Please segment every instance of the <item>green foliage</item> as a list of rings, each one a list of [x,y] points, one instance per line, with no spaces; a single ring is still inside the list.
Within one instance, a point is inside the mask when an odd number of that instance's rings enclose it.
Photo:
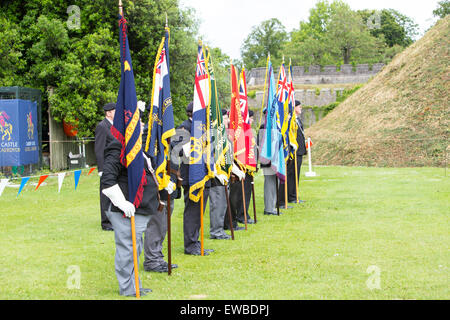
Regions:
[[[249,69],[260,66],[265,66],[268,54],[270,53],[272,62],[276,65],[276,63],[281,61],[282,55],[282,49],[284,44],[288,39],[288,35],[282,23],[275,18],[263,21],[261,24],[253,27],[250,33],[244,41],[241,47],[241,54],[245,67]]]
[[[438,2],[438,7],[434,10],[433,11],[433,15],[439,17],[439,18],[443,18],[450,13],[450,1],[448,0],[443,0]]]
[[[72,13],[67,13],[68,5],[66,1],[52,0],[41,1],[33,0],[26,2],[12,0],[0,3],[0,54],[0,85],[6,86],[17,85],[28,86],[40,89],[43,94],[43,114],[50,105],[52,116],[58,121],[78,122],[79,137],[93,136],[96,124],[103,116],[102,106],[106,103],[115,101],[120,80],[120,59],[117,15],[118,9],[116,0],[98,1],[78,0],[76,4],[80,9],[80,28],[69,28],[68,23]],[[171,86],[175,120],[177,124],[185,118],[184,108],[192,99],[195,62],[197,22],[193,17],[193,9],[180,9],[178,0],[144,0],[136,2],[124,1],[124,11],[128,24],[129,43],[135,76],[136,88],[138,99],[150,103],[153,69],[157,49],[164,32],[165,12],[167,12],[171,35],[170,42]],[[48,92],[50,88],[53,93],[49,98]]]

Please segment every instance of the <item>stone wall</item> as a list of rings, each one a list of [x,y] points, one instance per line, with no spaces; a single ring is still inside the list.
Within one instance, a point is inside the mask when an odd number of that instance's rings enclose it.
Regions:
[[[365,83],[382,69],[384,65],[383,63],[372,64],[372,68],[367,64],[357,64],[354,69],[353,66],[348,64],[341,65],[339,69],[334,65],[329,65],[322,67],[318,65],[310,65],[306,71],[305,66],[295,66],[292,68],[294,84],[327,84],[350,83]],[[256,85],[264,85],[266,68],[255,68],[250,70],[247,75],[247,81],[249,86]],[[277,79],[278,75],[274,78]]]

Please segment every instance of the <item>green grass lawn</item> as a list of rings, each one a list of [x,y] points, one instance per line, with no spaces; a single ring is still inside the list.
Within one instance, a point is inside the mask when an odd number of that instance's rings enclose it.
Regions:
[[[301,198],[307,203],[299,204],[280,216],[263,216],[263,175],[256,176],[256,200],[258,224],[248,226],[248,231],[235,232],[236,240],[210,240],[208,209],[205,218],[205,247],[215,249],[214,253],[204,257],[183,255],[182,214],[184,205],[181,199],[176,201],[172,229],[173,262],[180,266],[170,275],[143,272],[141,255],[140,274],[144,286],[154,291],[143,299],[450,299],[449,269],[450,265],[449,240],[450,179],[444,168],[372,168],[350,167],[314,167],[318,177],[301,177]],[[17,188],[7,187],[0,198],[0,299],[133,299],[120,297],[114,270],[114,233],[100,230],[98,178],[95,174],[88,176],[84,170],[75,192],[73,175],[66,176],[61,192],[57,193],[57,178],[52,176],[36,192],[30,181],[17,199]],[[70,287],[72,276],[71,267],[75,265],[81,276],[80,289]]]

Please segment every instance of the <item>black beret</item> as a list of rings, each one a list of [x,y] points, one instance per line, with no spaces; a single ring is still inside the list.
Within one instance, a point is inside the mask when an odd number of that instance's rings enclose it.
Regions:
[[[295,106],[301,105],[301,102],[299,100],[295,100]]]
[[[116,104],[114,103],[109,103],[103,106],[103,110],[106,111],[114,110],[116,108]]]
[[[228,111],[226,109],[222,109],[222,114],[223,116],[228,114]]]
[[[193,102],[190,102],[186,108],[186,112],[191,112],[192,114],[193,110]]]
[[[249,110],[249,117],[252,117],[254,115],[254,111],[253,110]]]

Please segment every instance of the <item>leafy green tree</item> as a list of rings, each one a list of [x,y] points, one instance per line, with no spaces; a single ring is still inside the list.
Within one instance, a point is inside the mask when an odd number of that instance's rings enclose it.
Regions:
[[[368,25],[371,34],[376,37],[381,38],[381,34],[385,42],[389,47],[393,47],[394,45],[398,45],[405,47],[413,43],[413,39],[418,33],[418,25],[410,18],[393,9],[384,9],[380,11],[370,10],[362,10],[358,11],[362,18],[364,23]]]
[[[72,14],[68,10],[69,5],[66,1],[58,0],[30,1],[5,0],[0,3],[0,39],[3,52],[0,62],[0,85],[22,85],[40,89],[43,93],[43,113],[47,113],[47,103],[55,120],[73,122],[77,121],[79,136],[92,136],[97,123],[103,116],[102,106],[106,103],[116,100],[120,76],[118,24],[118,9],[116,0],[97,1],[81,0],[74,2],[80,9],[79,28],[69,28],[69,20]],[[138,98],[149,103],[156,52],[164,32],[165,14],[167,12],[171,35],[170,43],[171,85],[175,119],[177,123],[185,118],[184,107],[192,99],[195,64],[196,36],[198,23],[193,17],[194,11],[190,9],[180,9],[178,0],[150,0],[134,1],[124,0],[125,17],[128,22],[128,30],[130,49],[133,62]],[[52,88],[53,95],[48,97],[48,88]]]
[[[443,18],[450,13],[450,1],[448,0],[438,1],[438,7],[434,10],[433,11],[433,15],[439,17],[439,18]]]
[[[279,20],[275,18],[263,21],[261,24],[253,27],[250,33],[244,41],[241,47],[241,55],[245,66],[249,69],[256,67],[265,67],[268,54],[270,53],[272,61],[277,60],[281,60],[282,54],[282,49],[284,45],[288,40],[288,35],[285,28]]]

